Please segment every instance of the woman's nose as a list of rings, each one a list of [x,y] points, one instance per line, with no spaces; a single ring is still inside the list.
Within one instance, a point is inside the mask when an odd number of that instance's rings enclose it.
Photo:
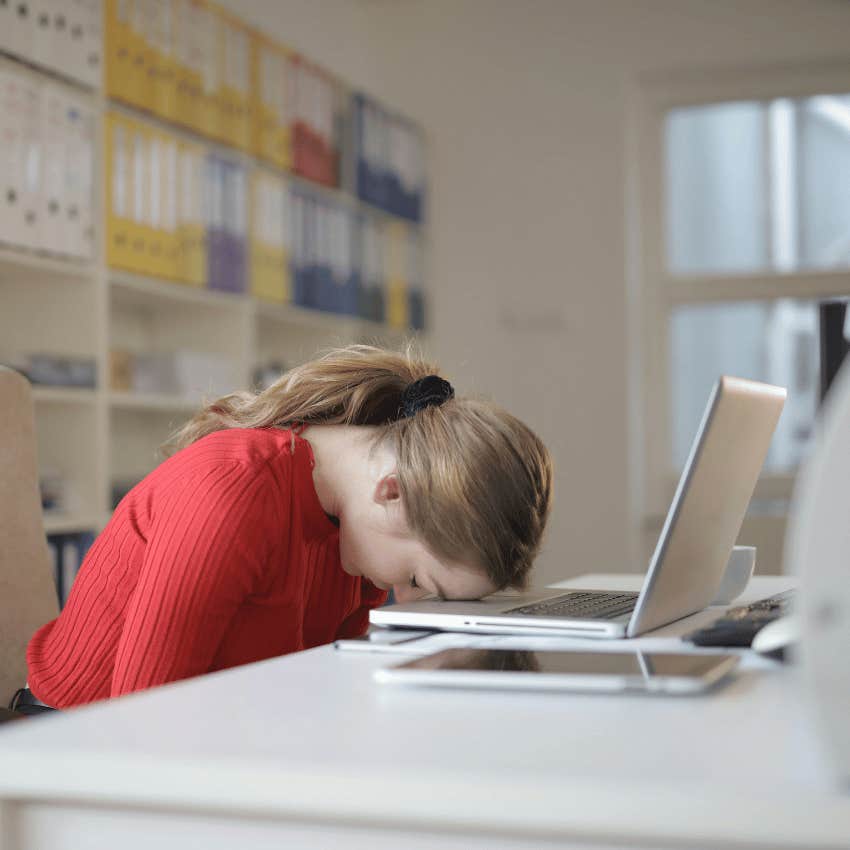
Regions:
[[[407,584],[401,584],[399,585],[393,585],[394,596],[397,602],[402,604],[420,599],[429,595],[427,590],[420,588],[414,588]]]

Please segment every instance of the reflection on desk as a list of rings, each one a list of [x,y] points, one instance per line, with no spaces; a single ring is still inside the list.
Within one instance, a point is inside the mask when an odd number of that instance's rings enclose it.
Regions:
[[[839,847],[850,837],[850,800],[829,786],[797,688],[795,669],[745,652],[737,679],[719,692],[696,698],[656,699],[625,696],[386,689],[372,683],[372,671],[388,662],[386,655],[339,652],[328,646],[168,686],[44,720],[7,724],[0,729],[0,833],[9,848],[79,848],[79,835],[86,835],[86,850],[202,846],[208,848],[303,846],[361,848],[525,848],[558,841],[559,846],[700,846]],[[672,649],[682,633],[717,616],[718,610],[704,612],[627,644]],[[755,578],[749,599],[787,588],[786,579]],[[618,584],[627,590],[632,576],[578,578],[575,583]]]

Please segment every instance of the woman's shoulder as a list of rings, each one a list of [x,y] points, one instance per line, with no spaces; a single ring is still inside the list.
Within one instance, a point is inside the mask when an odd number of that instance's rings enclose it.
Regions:
[[[289,429],[269,428],[235,428],[218,430],[201,438],[178,454],[186,454],[186,460],[190,457],[208,456],[218,462],[230,460],[256,466],[265,466],[269,461],[284,458],[292,454],[293,439],[300,441]]]

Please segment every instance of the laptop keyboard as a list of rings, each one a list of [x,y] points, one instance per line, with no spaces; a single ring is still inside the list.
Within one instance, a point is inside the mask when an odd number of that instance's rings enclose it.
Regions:
[[[504,611],[503,614],[519,614],[531,616],[577,619],[613,619],[632,612],[638,597],[637,593],[591,592],[582,591],[574,591],[564,595],[543,600],[540,602]]]

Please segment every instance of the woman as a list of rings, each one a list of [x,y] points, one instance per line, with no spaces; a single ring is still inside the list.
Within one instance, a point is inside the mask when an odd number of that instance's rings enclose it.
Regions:
[[[477,598],[504,587],[524,587],[549,513],[552,471],[549,456],[541,441],[519,420],[487,403],[457,398],[433,366],[402,354],[353,345],[292,369],[262,393],[233,393],[204,408],[163,446],[167,459],[126,495],[88,553],[62,614],[35,633],[27,649],[30,693],[50,707],[65,708],[362,634],[368,626],[368,610],[383,603],[391,587],[402,602],[429,593],[452,599]]]

